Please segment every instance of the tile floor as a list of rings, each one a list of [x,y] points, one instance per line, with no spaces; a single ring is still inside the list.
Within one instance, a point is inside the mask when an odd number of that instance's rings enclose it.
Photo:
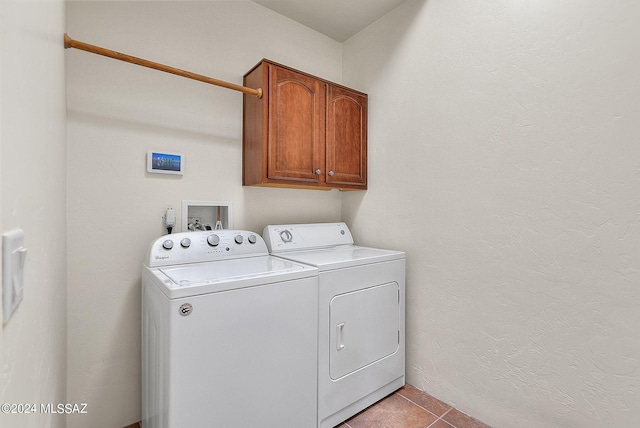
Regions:
[[[399,390],[373,405],[341,424],[336,428],[490,428],[489,426],[467,415],[408,384]]]
[[[467,415],[408,384],[399,390],[373,405],[336,427],[337,428],[490,428],[489,426]],[[136,423],[124,428],[138,428],[142,424]]]

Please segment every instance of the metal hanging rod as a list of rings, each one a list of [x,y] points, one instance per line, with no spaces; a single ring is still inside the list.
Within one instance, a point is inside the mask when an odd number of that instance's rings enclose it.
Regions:
[[[119,60],[169,73],[183,77],[226,88],[238,91],[261,98],[262,98],[263,92],[261,88],[255,89],[242,86],[201,75],[154,62],[121,53],[72,39],[65,33],[64,36],[64,49],[73,48],[97,54]]]

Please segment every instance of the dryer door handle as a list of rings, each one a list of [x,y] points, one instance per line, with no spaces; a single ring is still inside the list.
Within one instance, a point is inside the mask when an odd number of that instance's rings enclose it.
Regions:
[[[344,322],[339,324],[336,327],[336,350],[339,351],[345,348],[345,346],[343,342],[343,331],[345,324]]]

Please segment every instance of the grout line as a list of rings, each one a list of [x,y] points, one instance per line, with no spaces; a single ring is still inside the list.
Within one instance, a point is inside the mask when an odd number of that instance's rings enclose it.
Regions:
[[[400,392],[396,392],[396,393],[422,409],[426,410],[433,414],[439,418],[441,418],[453,409],[453,407],[441,401],[442,404],[449,408],[441,415],[438,415],[434,413],[405,396]],[[422,392],[423,394],[428,396],[436,400],[440,401],[436,398],[424,392]]]
[[[457,426],[452,423],[448,421],[443,419],[443,417],[453,410],[455,408],[451,407],[446,411],[446,412],[441,415],[440,419],[444,421],[446,423],[454,428],[457,428]]]
[[[451,407],[439,417],[441,417],[441,418],[445,416],[447,414],[452,410],[455,408]]]
[[[453,408],[451,407],[445,411],[442,415],[439,416],[432,412],[426,408],[418,404],[412,400],[406,397],[400,393],[397,393],[397,394],[414,405],[431,414],[437,418],[429,425],[425,428],[429,428],[433,426],[439,421],[441,420],[449,425],[453,428],[458,428],[453,425],[447,421],[441,418],[444,416],[452,410]]]
[[[429,428],[435,425],[438,421],[442,421],[447,424],[451,426],[453,428],[457,428],[456,426],[449,422],[443,419],[444,416],[450,412],[453,408],[454,407],[451,407],[446,411],[428,426],[425,428]]]
[[[437,415],[424,407],[418,404],[406,397],[399,393],[396,395],[398,395],[411,403],[416,406],[426,411],[434,416],[439,419],[441,417]],[[446,414],[448,411],[444,413]]]

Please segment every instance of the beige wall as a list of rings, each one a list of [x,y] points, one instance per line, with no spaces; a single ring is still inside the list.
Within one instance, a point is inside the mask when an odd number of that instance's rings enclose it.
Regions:
[[[119,427],[140,420],[140,271],[143,256],[151,240],[163,233],[162,216],[168,206],[180,212],[182,200],[233,201],[234,226],[260,232],[267,223],[337,221],[340,217],[340,197],[339,193],[241,187],[241,150],[242,94],[79,51],[67,51],[69,158],[68,191],[69,286],[68,395],[70,401],[89,401],[93,406],[90,415],[69,418],[69,427]],[[68,7],[68,33],[72,38],[241,85],[243,74],[265,57],[338,82],[341,78],[342,46],[338,43],[251,2],[69,2]],[[186,174],[181,177],[146,174],[146,155],[149,148],[183,153],[186,158]]]
[[[6,414],[0,411],[0,427],[65,427],[65,416],[40,413],[40,403],[66,403],[66,306],[66,132],[65,109],[65,68],[62,36],[65,24],[64,4],[60,1],[36,2],[16,2],[0,1],[0,230],[4,233],[16,228],[23,229],[28,252],[25,268],[24,299],[9,321],[0,327],[0,403],[37,404],[36,414]]]
[[[369,93],[369,191],[344,195],[342,214],[361,243],[407,250],[407,311],[408,381],[496,427],[627,427],[640,425],[640,135],[639,83],[640,67],[640,3],[625,1],[507,1],[430,0],[408,2],[344,44],[343,81]]]

